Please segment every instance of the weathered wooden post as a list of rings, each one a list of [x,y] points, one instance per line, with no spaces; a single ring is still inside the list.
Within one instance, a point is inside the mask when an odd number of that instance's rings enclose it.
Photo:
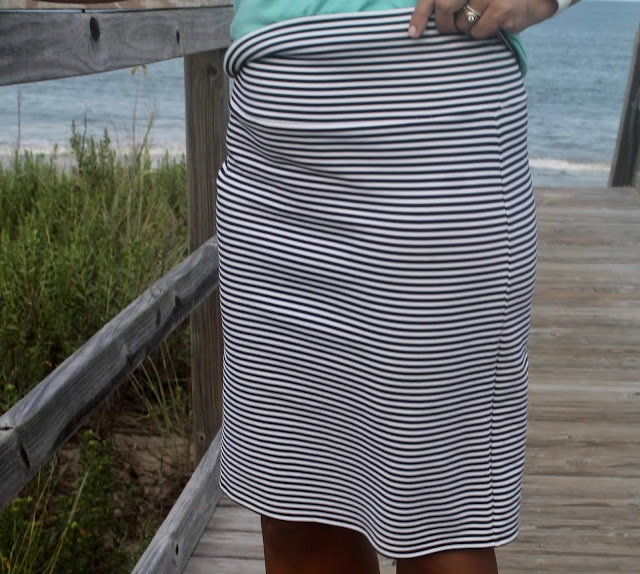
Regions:
[[[638,175],[640,168],[640,41],[640,27],[636,35],[633,54],[621,118],[616,147],[612,163],[608,185],[612,187],[623,186],[637,186],[640,182]]]
[[[220,49],[191,55],[184,58],[186,111],[189,230],[189,244],[191,252],[215,234],[216,179],[217,173],[226,155],[225,136],[227,123],[229,90],[227,78],[222,67],[225,50]],[[217,291],[195,310],[191,317],[192,394],[196,463],[200,460],[219,429],[222,421],[222,356],[223,350],[218,291]]]

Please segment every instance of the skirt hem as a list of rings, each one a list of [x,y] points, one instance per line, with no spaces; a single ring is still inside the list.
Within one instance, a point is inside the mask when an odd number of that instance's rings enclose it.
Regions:
[[[293,522],[312,522],[345,528],[356,531],[364,535],[377,553],[387,558],[396,559],[410,559],[445,551],[472,549],[495,548],[503,546],[515,540],[519,534],[519,527],[510,535],[494,540],[489,540],[487,536],[474,542],[464,541],[454,542],[428,547],[418,551],[406,552],[399,551],[385,547],[375,540],[371,536],[366,530],[352,523],[335,519],[309,514],[293,516],[287,513],[277,512],[257,505],[243,498],[221,484],[221,489],[224,494],[235,503],[260,515],[264,515],[271,518]]]

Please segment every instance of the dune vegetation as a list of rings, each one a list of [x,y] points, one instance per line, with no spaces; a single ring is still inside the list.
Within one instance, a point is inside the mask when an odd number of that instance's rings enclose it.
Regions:
[[[12,161],[0,167],[0,408],[6,411],[138,295],[188,254],[185,157],[151,161],[146,139],[123,155],[115,152],[106,131],[102,138],[85,137],[73,124],[70,142],[73,153],[72,165],[63,169],[57,158],[16,151]],[[128,573],[190,477],[193,465],[190,443],[189,364],[189,331],[185,323],[155,351],[3,512],[0,517],[0,573]]]

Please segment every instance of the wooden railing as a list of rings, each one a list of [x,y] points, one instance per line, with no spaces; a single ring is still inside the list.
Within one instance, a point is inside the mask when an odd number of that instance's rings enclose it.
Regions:
[[[220,429],[222,417],[222,342],[218,295],[218,261],[215,229],[216,175],[226,153],[225,142],[229,83],[222,69],[224,51],[230,43],[229,28],[233,13],[231,0],[207,0],[216,6],[151,10],[0,11],[0,86],[95,73],[184,56],[186,110],[189,234],[190,255],[135,300],[0,418],[0,508],[4,507],[52,457],[64,445],[92,413],[185,318],[191,316],[192,342],[192,397],[194,416],[194,437],[198,467],[136,567],[135,572],[182,572],[221,496],[219,487]]]
[[[621,118],[619,128],[617,141],[610,172],[608,186],[613,187],[640,187],[640,54],[640,27],[636,35]]]

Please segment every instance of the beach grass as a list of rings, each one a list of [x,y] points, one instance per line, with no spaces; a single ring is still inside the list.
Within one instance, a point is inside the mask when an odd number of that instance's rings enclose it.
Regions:
[[[56,158],[15,151],[12,162],[0,167],[0,408],[7,410],[137,296],[188,254],[185,159],[166,156],[152,164],[145,139],[122,156],[114,151],[107,132],[99,139],[84,136],[73,124],[70,142],[73,153],[73,165],[63,170]],[[12,574],[38,572],[128,572],[177,496],[191,473],[189,382],[189,330],[184,324],[160,346],[65,448],[0,515],[0,572]]]

